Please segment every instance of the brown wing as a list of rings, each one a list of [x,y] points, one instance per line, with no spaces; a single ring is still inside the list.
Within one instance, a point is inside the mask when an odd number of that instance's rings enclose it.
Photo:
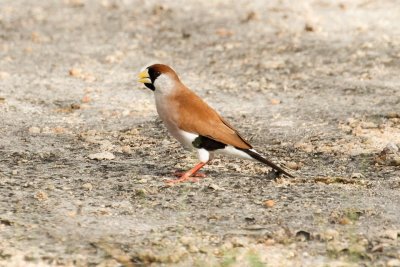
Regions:
[[[253,147],[243,138],[242,138],[236,130],[218,115],[219,114],[194,93],[186,88],[180,91],[172,98],[178,106],[179,121],[178,124],[179,128],[185,131],[202,135],[225,144],[244,149],[249,149]]]

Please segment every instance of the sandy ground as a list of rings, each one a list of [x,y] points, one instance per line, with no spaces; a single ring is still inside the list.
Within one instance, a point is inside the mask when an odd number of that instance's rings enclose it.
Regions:
[[[232,1],[165,1],[102,0],[37,1],[1,0],[0,8],[0,266],[359,266],[400,266],[400,5],[398,1],[357,0],[353,1]],[[197,160],[170,138],[156,115],[152,92],[135,82],[136,74],[142,67],[155,62],[167,63],[175,68],[184,82],[220,112],[248,138],[257,149],[276,162],[289,167],[296,178],[271,180],[265,176],[269,169],[261,164],[219,157],[204,169],[209,177],[199,182],[169,187],[164,183],[175,169],[189,169]]]

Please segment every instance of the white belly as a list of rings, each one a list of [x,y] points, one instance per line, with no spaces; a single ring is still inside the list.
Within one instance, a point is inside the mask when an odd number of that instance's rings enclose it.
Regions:
[[[183,131],[179,129],[173,125],[168,125],[166,122],[165,124],[166,126],[171,135],[175,138],[183,145],[185,149],[192,150],[194,149],[192,143],[198,136],[199,135]]]
[[[156,102],[156,106],[159,116],[165,125],[171,135],[181,143],[183,147],[189,150],[194,150],[192,143],[199,135],[194,133],[187,132],[179,129],[177,122],[179,118],[175,111],[174,112],[173,107],[167,105],[165,101],[166,98],[160,95],[155,94]],[[202,148],[200,149],[196,149],[200,161],[205,162],[209,161],[212,156],[207,150]]]

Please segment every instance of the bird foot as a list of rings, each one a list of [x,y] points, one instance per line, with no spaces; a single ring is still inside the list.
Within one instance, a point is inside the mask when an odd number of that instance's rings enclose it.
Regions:
[[[183,173],[175,172],[175,174],[179,177],[178,179],[168,180],[165,182],[170,185],[182,182],[190,181],[191,182],[195,182],[199,181],[199,179],[194,177],[205,177],[205,175],[204,173],[200,173],[198,172],[200,168],[201,168],[207,163],[205,162],[200,162],[194,167],[190,170],[182,174]]]
[[[275,170],[270,170],[267,174],[267,178],[273,180],[275,180],[279,178],[280,176],[281,178],[281,174],[283,174]]]
[[[170,185],[179,183],[184,182],[198,182],[199,180],[198,178],[187,176],[189,175],[182,175],[180,178],[176,179],[170,179],[165,181],[166,183]]]
[[[206,177],[206,174],[202,172],[197,172],[193,174],[189,177],[193,177],[204,178]],[[187,173],[183,172],[177,171],[172,174],[173,175],[177,177],[181,177],[185,175]]]

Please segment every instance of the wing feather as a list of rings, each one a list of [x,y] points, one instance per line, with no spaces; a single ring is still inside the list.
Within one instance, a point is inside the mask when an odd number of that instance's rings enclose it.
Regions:
[[[178,127],[183,130],[188,132],[195,133],[232,146],[243,149],[251,149],[252,147],[230,124],[220,117],[218,113],[193,92],[185,88],[187,90],[179,90],[179,93],[175,94],[172,99],[178,106],[178,112],[179,116]]]

